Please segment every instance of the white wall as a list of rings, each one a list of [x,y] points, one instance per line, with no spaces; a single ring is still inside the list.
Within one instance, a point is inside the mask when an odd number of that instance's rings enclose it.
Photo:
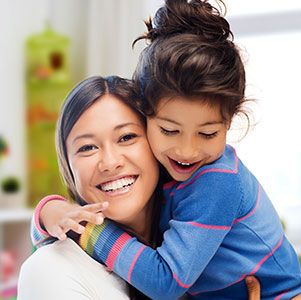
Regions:
[[[42,29],[43,21],[45,19],[46,3],[39,0],[29,0],[25,2],[21,0],[2,0],[0,3],[0,38],[1,42],[0,53],[0,89],[1,93],[0,102],[0,134],[4,136],[8,141],[11,150],[11,154],[7,160],[1,162],[0,170],[3,174],[10,174],[20,176],[24,181],[25,175],[25,154],[24,139],[25,133],[24,122],[25,118],[24,111],[24,58],[24,40],[26,36],[33,31]],[[34,8],[35,14],[32,13],[32,8]]]

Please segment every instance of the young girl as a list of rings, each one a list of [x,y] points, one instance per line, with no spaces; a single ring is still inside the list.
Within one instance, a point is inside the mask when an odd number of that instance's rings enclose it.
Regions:
[[[261,299],[289,299],[301,292],[301,274],[297,256],[284,234],[279,218],[263,188],[254,176],[243,164],[232,147],[226,144],[227,132],[235,115],[242,113],[245,100],[245,70],[238,51],[231,38],[232,34],[227,22],[214,7],[204,0],[166,0],[164,6],[158,10],[153,22],[147,22],[148,32],[144,38],[152,41],[141,55],[134,77],[143,97],[142,109],[147,116],[147,134],[154,155],[165,168],[173,180],[165,184],[164,191],[165,196],[160,227],[165,236],[162,245],[155,250],[132,238],[125,241],[121,238],[123,231],[108,220],[101,225],[88,224],[80,240],[81,247],[95,259],[108,265],[113,271],[153,299],[176,299],[186,292],[191,299],[246,299],[247,295],[244,280],[247,275],[255,275],[261,281]],[[49,216],[41,219],[44,223]]]

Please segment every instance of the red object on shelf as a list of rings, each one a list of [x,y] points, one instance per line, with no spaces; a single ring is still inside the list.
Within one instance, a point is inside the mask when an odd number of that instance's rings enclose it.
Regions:
[[[0,251],[0,263],[1,267],[0,271],[0,281],[2,282],[6,282],[10,280],[15,274],[16,270],[16,258],[13,252],[8,250],[2,250],[4,251]]]

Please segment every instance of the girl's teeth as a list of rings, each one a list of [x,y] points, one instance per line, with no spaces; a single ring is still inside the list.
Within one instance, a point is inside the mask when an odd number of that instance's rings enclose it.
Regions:
[[[177,163],[184,166],[188,166],[192,164],[188,163],[186,163],[177,161]]]
[[[126,177],[113,181],[100,185],[101,190],[106,191],[114,191],[125,187],[131,185],[135,182],[136,178],[132,176],[130,177]]]

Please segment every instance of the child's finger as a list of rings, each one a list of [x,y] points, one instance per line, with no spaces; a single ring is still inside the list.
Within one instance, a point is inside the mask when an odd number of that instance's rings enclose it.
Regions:
[[[61,226],[55,226],[52,231],[53,231],[51,235],[58,238],[60,240],[65,240],[67,237],[65,233],[60,227]]]
[[[81,207],[81,209],[86,211],[93,212],[97,212],[105,210],[109,205],[110,204],[106,201],[104,202],[89,204],[86,205]]]
[[[85,221],[95,224],[102,224],[104,219],[104,215],[100,212],[96,213],[97,212],[91,212],[83,210],[81,210],[72,213],[68,216],[78,223]]]
[[[82,234],[84,232],[85,228],[84,226],[80,225],[78,221],[71,219],[73,218],[67,218],[69,219],[64,219],[60,224],[60,226],[63,232],[65,233],[71,230],[79,234]]]

